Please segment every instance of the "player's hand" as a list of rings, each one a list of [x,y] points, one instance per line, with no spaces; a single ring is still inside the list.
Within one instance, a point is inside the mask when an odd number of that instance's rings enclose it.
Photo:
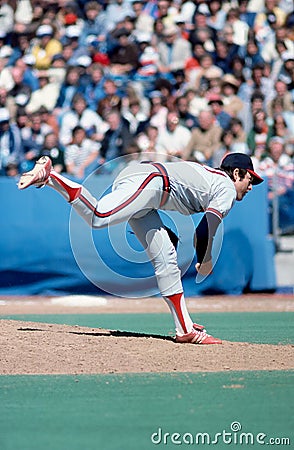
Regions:
[[[212,273],[212,260],[210,260],[206,262],[201,264],[199,263],[197,263],[195,267],[198,273],[199,274],[204,276],[208,275]]]

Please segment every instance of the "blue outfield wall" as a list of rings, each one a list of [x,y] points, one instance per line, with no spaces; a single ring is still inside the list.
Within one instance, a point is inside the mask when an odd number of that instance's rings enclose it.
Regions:
[[[1,177],[0,182],[1,207],[0,260],[0,295],[50,295],[72,293],[87,293],[92,294],[106,292],[117,295],[136,297],[158,294],[152,268],[130,228],[124,224],[116,225],[108,230],[92,230],[75,213],[71,213],[71,208],[58,193],[49,188],[18,191],[16,184],[17,180]],[[201,295],[214,293],[233,294],[240,294],[245,291],[275,291],[276,285],[274,258],[274,245],[268,234],[267,187],[264,183],[257,187],[241,202],[236,204],[224,222],[216,237],[215,254],[216,263],[213,274],[204,280],[195,280],[195,262],[192,242],[194,229],[201,218],[200,214],[189,217],[167,212],[162,213],[163,221],[179,234],[180,240],[178,251],[179,263],[183,273],[183,280],[186,296]],[[110,175],[92,176],[86,185],[97,197],[109,187]]]

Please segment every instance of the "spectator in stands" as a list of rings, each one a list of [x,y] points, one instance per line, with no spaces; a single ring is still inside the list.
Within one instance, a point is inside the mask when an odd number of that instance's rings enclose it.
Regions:
[[[274,96],[274,82],[269,78],[264,76],[265,64],[258,64],[252,67],[252,79],[247,82],[248,89],[248,93],[249,99],[255,90],[261,91],[265,98],[265,106]]]
[[[78,57],[85,55],[86,52],[84,47],[79,47],[79,43],[78,39],[80,35],[80,28],[74,25],[67,28],[64,36],[62,39],[62,45],[63,45],[61,53],[64,58],[66,62],[67,66],[76,66]]]
[[[192,53],[191,57],[186,60],[184,70],[186,80],[190,87],[191,86],[192,86],[194,78],[194,72],[196,73],[200,66],[200,57],[207,53],[206,52],[204,48],[202,43],[198,42],[192,46]]]
[[[59,91],[61,85],[64,81],[65,79],[67,66],[66,68],[66,62],[62,54],[58,54],[53,56],[50,69],[49,70],[49,74],[51,81],[53,81],[59,84]]]
[[[257,161],[259,161],[263,158],[266,153],[268,144],[273,132],[272,130],[272,126],[268,126],[267,121],[266,122],[267,116],[264,110],[259,110],[254,113],[253,118],[253,126],[249,133],[247,137],[247,143],[250,151]]]
[[[110,111],[114,109],[120,111],[121,105],[122,93],[112,78],[106,75],[103,85],[103,97],[98,103],[97,108],[97,112],[103,119],[106,114]]]
[[[8,108],[7,95],[7,90],[4,88],[0,86],[0,108]]]
[[[20,132],[16,124],[10,122],[10,116],[9,112],[7,108],[1,107],[0,110],[0,175],[10,175],[14,176],[16,172],[14,171],[19,171],[23,155],[23,150]],[[9,171],[12,165],[15,169],[10,174]]]
[[[102,164],[105,162],[113,160],[118,157],[123,155],[127,153],[127,149],[133,140],[131,133],[129,131],[128,127],[122,119],[119,111],[115,110],[107,112],[105,118],[109,128],[106,132],[104,137],[101,143],[100,154],[101,157],[99,162]]]
[[[181,96],[177,97],[176,102],[175,104],[179,119],[179,124],[184,126],[190,130],[199,126],[199,123],[197,119],[194,115],[189,112],[189,101],[186,94]]]
[[[193,86],[196,89],[206,89],[208,88],[210,76],[212,71],[217,71],[220,77],[223,75],[221,69],[213,64],[213,58],[211,54],[206,53],[199,58],[199,67],[192,72],[190,72],[190,76],[189,85]]]
[[[39,156],[49,156],[52,162],[53,167],[56,172],[60,173],[66,170],[64,159],[64,152],[61,146],[55,133],[54,132],[50,132],[45,135],[44,141],[39,153]]]
[[[29,86],[24,82],[24,70],[16,66],[11,68],[11,74],[13,82],[13,87],[8,93],[7,101],[9,106],[9,110],[11,115],[14,120],[16,113],[17,105],[25,106],[29,102],[31,94],[31,90]]]
[[[161,76],[156,79],[155,84],[155,92],[157,92],[161,93],[162,99],[164,103],[168,110],[174,110],[175,96],[174,92],[174,88],[175,84],[163,76]]]
[[[222,95],[222,82],[223,70],[219,68],[214,66],[212,67],[206,71],[205,77],[207,84],[205,95],[207,99],[210,95]]]
[[[81,126],[78,125],[73,128],[72,133],[72,138],[69,144],[65,148],[65,152],[64,156],[66,168],[67,173],[73,175],[77,178],[82,179],[86,176],[87,170],[93,162],[96,168],[98,164],[99,149],[99,145],[91,140],[87,138],[87,134],[85,129]]]
[[[166,118],[168,113],[168,109],[165,105],[164,99],[160,91],[154,91],[150,93],[149,97],[151,102],[150,117],[150,124],[154,126],[158,129],[159,133],[163,130],[164,130],[166,123]]]
[[[158,72],[159,56],[158,52],[152,44],[151,46],[152,37],[151,33],[145,33],[141,32],[136,34],[136,41],[139,47],[138,69],[134,76],[134,81],[137,81],[144,85],[144,89],[147,94],[153,90],[156,77]]]
[[[190,42],[192,47],[193,47],[197,44],[201,44],[205,52],[211,54],[215,51],[215,47],[213,39],[213,33],[211,29],[207,26],[195,26],[194,30],[191,31],[189,35],[189,42]]]
[[[30,120],[28,115],[26,112],[25,108],[23,107],[18,106],[16,113],[16,117],[15,120],[16,124],[20,131],[20,134],[23,128],[31,126],[30,125]]]
[[[232,119],[230,115],[224,111],[223,105],[224,105],[223,101],[221,96],[217,94],[212,94],[208,99],[208,105],[210,106],[216,120],[216,123],[224,130],[228,130],[226,129],[230,128],[231,120]]]
[[[293,156],[294,154],[294,132],[290,130],[287,126],[287,123],[282,113],[282,112],[274,115],[273,125],[273,129],[272,133],[274,137],[275,136],[282,138],[284,142],[284,150],[288,155]],[[294,118],[292,113],[292,120]]]
[[[114,32],[114,37],[116,40],[116,44],[114,48],[110,51],[108,53],[111,64],[110,69],[111,74],[115,76],[121,76],[130,74],[138,68],[138,63],[139,53],[137,45],[129,40],[129,31],[125,28],[120,28]],[[128,81],[125,78],[124,81]]]
[[[282,137],[273,136],[269,142],[269,153],[262,162],[261,161],[258,167],[259,171],[267,177],[269,186],[270,212],[272,216],[273,201],[274,197],[278,195],[279,219],[279,227],[283,234],[292,233],[294,232],[294,212],[293,208],[294,198],[294,164],[290,157],[284,152],[284,141]],[[270,225],[272,225],[272,220],[270,220]]]
[[[214,116],[210,110],[205,110],[200,112],[198,119],[199,121],[199,127],[192,130],[191,138],[187,145],[183,155],[183,159],[190,160],[195,160],[199,162],[211,165],[213,155],[220,146],[220,141],[222,130],[219,126],[214,123]]]
[[[165,28],[164,25],[162,18],[156,18],[154,21],[153,25],[153,29],[151,30],[152,34],[152,40],[151,42],[153,47],[157,49],[158,43],[161,42],[164,38],[164,37],[163,33]]]
[[[274,61],[271,62],[271,69],[270,78],[275,82],[278,78],[282,69],[283,69],[285,55],[289,54],[288,53],[286,42],[283,40],[276,40],[275,47],[276,51],[276,55]]]
[[[246,71],[244,58],[239,56],[240,55],[235,55],[231,60],[230,65],[230,69],[228,72],[233,74],[236,78],[237,77],[243,76],[245,81],[248,74]]]
[[[24,157],[24,161],[22,164],[22,171],[25,172],[31,169],[38,158],[42,147],[44,143],[45,137],[49,132],[52,132],[52,128],[47,124],[42,121],[40,112],[36,111],[30,115],[29,120],[25,127],[20,129],[23,148]]]
[[[28,54],[30,54],[30,48],[31,44],[30,39],[28,33],[20,33],[14,35],[13,44],[13,51],[9,59],[9,60],[8,64],[12,66],[15,64],[16,60]],[[35,65],[35,61],[34,59],[34,63]]]
[[[180,69],[178,70],[172,72],[172,73],[174,80],[172,88],[172,92],[174,97],[174,101],[180,96],[185,94],[189,86],[186,80],[184,70]]]
[[[209,8],[207,4],[201,1],[196,3],[196,5],[192,20],[193,25],[192,29],[192,33],[190,34],[189,39],[193,43],[193,38],[200,41],[204,43],[205,51],[209,52],[213,51],[214,47],[213,46],[213,40],[212,42],[213,33],[212,29],[207,25],[207,20],[210,14]],[[206,33],[207,41],[206,43],[203,34],[200,38],[199,30],[201,34],[204,32]],[[193,29],[195,33],[193,35]]]
[[[282,54],[283,64],[280,71],[278,75],[278,79],[282,80],[287,86],[287,90],[293,93],[294,91],[294,57],[293,52],[291,55],[288,51]]]
[[[139,134],[136,140],[138,147],[139,145],[142,160],[153,161],[157,161],[160,156],[157,153],[157,143],[159,134],[156,126],[148,125],[143,133]]]
[[[267,106],[267,111],[269,116],[273,118],[274,108],[274,104],[278,102],[279,100],[282,110],[282,111],[289,112],[294,112],[294,108],[293,101],[291,94],[291,92],[287,90],[287,84],[283,81],[279,79],[280,80],[277,80],[274,87],[275,87],[275,95],[274,99],[271,100]]]
[[[256,12],[252,10],[249,10],[248,7],[249,0],[238,0],[238,6],[240,15],[240,19],[248,25],[251,30],[253,27],[256,15]]]
[[[61,144],[65,146],[71,142],[72,138],[72,132],[74,128],[78,125],[85,129],[88,138],[91,138],[92,140],[99,141],[103,138],[105,130],[105,125],[101,117],[94,111],[89,108],[87,104],[83,95],[78,92],[74,97],[72,103],[72,109],[66,112],[60,119],[60,131],[59,136]]]
[[[180,14],[175,14],[173,17],[173,21],[175,25],[179,28],[179,36],[187,40],[188,40],[189,36],[189,34],[185,20],[185,18]]]
[[[229,48],[228,44],[224,41],[220,40],[217,40],[215,44],[215,51],[213,55],[214,64],[221,69],[223,73],[230,73],[231,69],[232,59],[229,53]]]
[[[207,16],[206,24],[211,28],[216,31],[222,30],[223,27],[225,23],[226,14],[224,10],[222,8],[222,0],[212,0],[208,3],[209,13],[210,13],[208,17]]]
[[[207,109],[208,107],[208,101],[206,97],[206,89],[199,89],[197,90],[193,88],[189,88],[186,92],[186,96],[188,100],[189,104],[189,112],[193,115],[198,119],[198,117],[201,111]]]
[[[154,23],[154,16],[150,15],[145,8],[146,3],[145,0],[132,0],[131,4],[132,8],[132,11],[130,15],[134,23],[135,30],[141,32],[146,32],[151,33],[153,29]],[[165,3],[170,3],[166,0],[157,0],[158,13],[157,18],[162,17],[160,12],[161,6]],[[162,18],[165,19],[165,16]]]
[[[99,39],[104,40],[107,29],[106,14],[103,10],[102,5],[104,3],[97,1],[90,1],[85,3],[84,9],[85,17],[83,25],[79,39],[79,44],[82,48],[87,46],[87,38],[92,35],[97,36]]]
[[[182,38],[178,36],[178,28],[174,25],[170,25],[164,29],[163,33],[164,39],[159,42],[157,47],[159,55],[159,72],[167,77],[172,78],[170,74],[173,71],[180,69],[184,69],[187,59],[192,56],[191,48],[191,44],[187,40]]]
[[[6,61],[2,58],[0,56],[0,87],[6,90],[7,92],[11,90],[14,86],[14,84],[13,79],[11,74],[12,68],[11,66],[7,66],[7,64],[8,58]]]
[[[226,23],[223,28],[223,29],[218,31],[217,34],[217,40],[223,41],[226,43],[228,50],[230,58],[232,58],[238,54],[240,47],[235,43],[234,38],[234,30],[232,24]]]
[[[261,54],[265,62],[270,63],[273,67],[273,65],[279,57],[279,54],[277,50],[277,42],[282,42],[285,44],[286,50],[293,54],[294,50],[294,43],[292,39],[290,39],[289,33],[286,24],[282,25],[284,26],[280,26],[275,29],[274,40],[269,40],[262,46],[261,50]]]
[[[150,14],[153,19],[158,19],[158,18],[163,21],[164,26],[167,26],[173,23],[173,19],[171,15],[170,8],[171,4],[170,0],[158,0],[157,2],[151,1],[149,1],[146,6],[145,4],[144,11],[145,13]],[[142,0],[141,3],[143,3]]]
[[[130,133],[134,136],[138,135],[144,131],[149,122],[148,118],[141,109],[140,100],[132,97],[131,99],[125,99],[130,101],[123,107],[121,112],[123,118],[128,126]]]
[[[247,41],[246,50],[244,53],[244,63],[246,70],[246,75],[245,75],[247,79],[251,77],[252,73],[252,68],[258,65],[263,65],[264,61],[260,53],[260,52],[259,48],[255,39],[251,38]]]
[[[62,52],[62,45],[54,36],[54,31],[51,25],[44,24],[39,27],[36,32],[36,36],[37,40],[33,45],[31,51],[36,60],[35,67],[40,70],[49,69],[53,56]]]
[[[265,108],[265,97],[262,93],[261,91],[257,90],[255,91],[254,91],[250,100],[251,104],[251,112],[252,118],[255,113],[256,112],[260,110]]]
[[[165,129],[160,133],[157,142],[156,147],[159,157],[161,161],[169,161],[175,159],[173,157],[182,158],[184,151],[190,140],[191,136],[191,131],[187,128],[179,123],[179,115],[175,112],[170,112],[167,114],[166,125]]]
[[[38,111],[39,114],[41,119],[41,123],[45,125],[50,127],[52,131],[56,136],[57,138],[59,135],[59,127],[58,120],[55,115],[51,113],[43,106],[42,105]]]
[[[50,76],[49,71],[45,70],[41,70],[37,72],[39,84],[39,89],[38,89],[32,93],[29,101],[26,106],[27,113],[33,113],[39,110],[43,105],[48,111],[52,112],[56,104],[59,95],[60,87],[60,83]]]
[[[232,42],[236,45],[240,47],[243,47],[247,45],[248,36],[249,28],[248,24],[240,19],[240,12],[238,8],[231,8],[228,12],[226,18],[226,24],[230,25],[232,28],[233,34],[232,38]]]
[[[212,159],[212,167],[216,167],[214,168],[220,167],[222,159],[228,154],[232,152],[233,141],[234,139],[233,134],[231,130],[223,130],[221,135],[220,142],[220,146],[214,153]]]
[[[264,8],[262,12],[258,12],[256,16],[253,29],[257,39],[261,46],[267,42],[274,39],[275,30],[272,27],[273,24],[278,28],[285,23],[286,15],[284,11],[277,5],[277,0],[265,0]]]
[[[63,82],[60,87],[59,94],[55,107],[55,113],[58,115],[65,112],[71,108],[73,98],[77,93],[81,91],[81,86],[80,88],[79,81],[80,71],[78,67],[72,66],[68,66],[64,81]]]
[[[247,143],[247,135],[244,128],[243,124],[241,120],[237,118],[232,118],[231,120],[230,127],[231,132],[232,130],[233,138],[232,151],[236,152],[249,154],[249,151]]]
[[[38,29],[43,23],[44,25],[44,9],[45,5],[38,2],[31,2],[32,10],[31,17],[30,15],[31,21],[24,23],[16,23],[15,25],[15,29],[16,33],[21,33],[26,32],[31,38],[31,36],[35,36],[37,28]],[[28,8],[24,8],[26,9],[26,15],[28,11]]]
[[[233,75],[229,74],[225,74],[222,78],[222,93],[224,105],[224,111],[228,113],[232,117],[237,117],[242,110],[244,106],[243,102],[238,95],[239,83],[237,79]]]
[[[130,3],[130,2],[123,0],[116,0],[115,2],[109,3],[107,4],[106,9],[106,30],[108,31],[112,31],[115,27],[118,21],[119,21],[123,19],[128,16],[131,16],[133,13],[132,7]]]
[[[9,3],[9,2],[1,0],[0,7],[0,28],[2,35],[6,37],[6,38],[10,36],[10,34],[13,30],[14,22],[14,11],[12,7]]]
[[[85,88],[85,92],[84,93],[86,101],[90,109],[96,111],[98,102],[105,96],[103,87],[105,79],[104,76],[104,72],[100,64],[95,63],[90,65],[88,72],[90,75],[90,79]]]
[[[31,91],[32,92],[36,91],[40,87],[38,78],[37,73],[34,67],[35,63],[35,58],[32,54],[28,53],[21,58],[16,59],[15,64],[16,65],[20,65],[20,63],[24,71],[23,81],[26,84],[30,87]]]

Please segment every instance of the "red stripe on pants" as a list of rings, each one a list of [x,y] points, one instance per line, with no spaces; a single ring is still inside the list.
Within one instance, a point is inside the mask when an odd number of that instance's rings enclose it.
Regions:
[[[182,327],[184,331],[184,333],[187,333],[187,330],[182,311],[181,306],[181,301],[183,294],[184,293],[180,293],[170,296],[165,297],[172,302],[176,311],[177,316]]]

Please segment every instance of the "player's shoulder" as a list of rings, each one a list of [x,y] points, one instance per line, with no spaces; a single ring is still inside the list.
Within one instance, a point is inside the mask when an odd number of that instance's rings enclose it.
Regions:
[[[222,170],[218,168],[214,168],[210,166],[203,164],[193,162],[190,164],[194,165],[195,170],[201,171],[203,175],[217,183],[217,182],[226,184],[230,184],[233,182],[232,181],[228,175]]]

